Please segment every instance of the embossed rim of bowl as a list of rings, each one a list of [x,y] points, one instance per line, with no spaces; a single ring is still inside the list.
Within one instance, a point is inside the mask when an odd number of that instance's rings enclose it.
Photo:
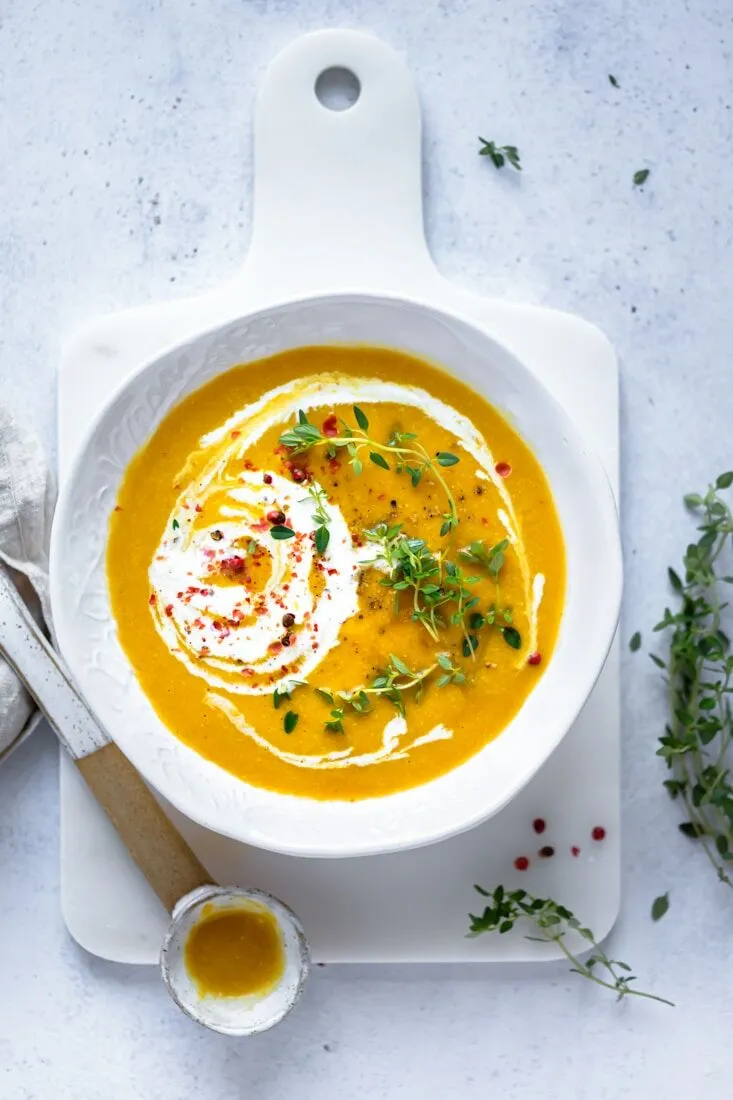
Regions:
[[[56,636],[77,684],[104,727],[146,779],[183,813],[206,827],[249,844],[292,855],[334,857],[388,852],[432,843],[468,829],[496,813],[527,783],[572,726],[600,674],[615,632],[621,599],[622,569],[617,510],[611,489],[599,459],[559,404],[513,354],[464,317],[412,299],[355,293],[289,300],[220,325],[161,354],[137,370],[111,397],[92,425],[61,490],[52,532],[51,590]],[[550,482],[565,537],[568,573],[566,601],[557,645],[551,661],[519,712],[499,736],[458,767],[422,786],[373,799],[325,802],[264,790],[243,782],[184,745],[163,725],[142,691],[118,642],[108,597],[104,561],[109,518],[126,465],[171,407],[187,394],[235,363],[252,361],[285,349],[319,343],[368,344],[401,348],[440,364],[482,393],[508,417],[533,448]]]

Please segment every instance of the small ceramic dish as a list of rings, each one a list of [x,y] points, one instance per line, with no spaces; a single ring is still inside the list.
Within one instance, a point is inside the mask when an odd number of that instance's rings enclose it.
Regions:
[[[467,829],[500,810],[530,779],[555,748],[578,715],[601,670],[615,632],[621,599],[622,567],[616,505],[602,465],[563,410],[522,362],[464,318],[415,301],[364,294],[345,294],[287,302],[207,331],[144,365],[115,394],[93,424],[61,492],[52,536],[51,585],[56,636],[73,676],[98,718],[144,777],[185,814],[209,828],[244,842],[298,856],[345,856],[392,851],[437,841]],[[319,801],[254,788],[196,754],[165,728],[143,692],[118,641],[107,589],[105,555],[109,519],[128,463],[169,410],[185,396],[227,368],[300,346],[331,343],[392,347],[432,361],[476,389],[504,414],[534,451],[550,483],[565,538],[568,580],[565,606],[556,649],[536,687],[503,733],[458,768],[418,788],[359,802]]]
[[[250,1036],[273,1027],[293,1009],[301,997],[310,969],[309,946],[301,923],[292,911],[280,901],[261,891],[211,885],[201,887],[180,899],[173,911],[171,922],[161,950],[161,971],[170,994],[184,1013],[201,1025],[229,1036]],[[274,918],[282,941],[283,973],[277,983],[262,994],[236,997],[201,995],[187,970],[185,960],[185,944],[197,922],[211,910],[220,914],[250,908],[265,909]]]

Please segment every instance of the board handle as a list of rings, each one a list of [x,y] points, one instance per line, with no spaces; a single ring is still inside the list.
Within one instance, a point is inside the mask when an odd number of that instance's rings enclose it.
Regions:
[[[212,878],[174,827],[141,777],[118,748],[110,742],[73,683],[69,673],[33,618],[4,569],[0,566],[0,652],[30,692],[106,813],[135,861],[169,913],[180,898],[195,888],[212,883]]]
[[[261,294],[264,284],[279,298],[329,290],[394,289],[438,276],[428,252],[423,230],[420,108],[413,79],[403,60],[385,43],[363,32],[331,30],[303,36],[276,56],[265,76],[255,112],[254,201],[253,235],[244,273]],[[359,81],[358,99],[349,109],[333,110],[319,100],[316,87],[321,75],[335,69],[347,70]]]

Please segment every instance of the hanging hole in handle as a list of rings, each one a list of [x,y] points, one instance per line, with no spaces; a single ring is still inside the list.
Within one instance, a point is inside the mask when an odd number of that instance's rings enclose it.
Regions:
[[[357,76],[353,71],[343,67],[332,67],[323,71],[318,77],[315,84],[315,94],[322,106],[333,111],[344,111],[353,107],[360,97],[361,86]]]

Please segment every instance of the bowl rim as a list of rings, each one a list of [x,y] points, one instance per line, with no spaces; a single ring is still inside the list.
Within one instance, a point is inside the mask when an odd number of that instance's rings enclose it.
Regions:
[[[585,476],[592,484],[597,504],[596,517],[603,523],[607,558],[604,562],[605,621],[591,648],[596,659],[589,662],[581,689],[574,681],[572,693],[565,693],[565,706],[558,706],[562,717],[553,721],[555,732],[539,758],[532,753],[512,770],[512,778],[500,796],[464,815],[436,816],[434,825],[404,839],[382,838],[374,831],[359,841],[331,839],[326,843],[300,840],[297,826],[291,829],[292,839],[288,844],[251,828],[244,813],[244,823],[232,822],[220,808],[210,805],[202,809],[190,795],[169,778],[164,767],[151,764],[137,738],[103,723],[109,734],[144,777],[183,814],[204,827],[247,844],[287,855],[326,858],[382,854],[425,846],[465,832],[497,813],[520,792],[559,745],[583,708],[601,672],[616,633],[621,603],[623,573],[618,508],[606,471],[594,449],[574,421],[534,372],[509,348],[467,314],[420,297],[368,290],[347,291],[289,296],[218,321],[183,340],[170,343],[132,370],[99,408],[74,455],[60,490],[51,534],[50,589],[56,639],[74,680],[96,714],[95,700],[88,698],[82,675],[78,673],[72,631],[63,611],[61,566],[64,531],[68,529],[73,490],[100,427],[123,396],[153,367],[173,355],[225,332],[237,324],[250,323],[291,308],[370,304],[425,310],[438,319],[458,324],[503,356],[563,419],[583,458]],[[408,796],[439,788],[442,781],[470,770],[488,747],[502,739],[537,690],[533,690],[504,730],[465,761],[425,784],[369,799],[323,801],[271,791],[266,792],[286,813],[288,803],[295,811],[290,815],[297,821],[297,807],[334,806],[361,807],[375,803],[394,805]],[[201,770],[212,770],[236,782],[246,791],[262,794],[264,789],[251,786],[203,757],[175,737],[149,705],[156,720],[176,744],[178,752]],[[152,420],[153,431],[173,406]],[[554,665],[551,661],[538,684],[546,681]],[[459,379],[474,389],[468,381],[458,374]],[[374,347],[389,346],[375,341]]]

